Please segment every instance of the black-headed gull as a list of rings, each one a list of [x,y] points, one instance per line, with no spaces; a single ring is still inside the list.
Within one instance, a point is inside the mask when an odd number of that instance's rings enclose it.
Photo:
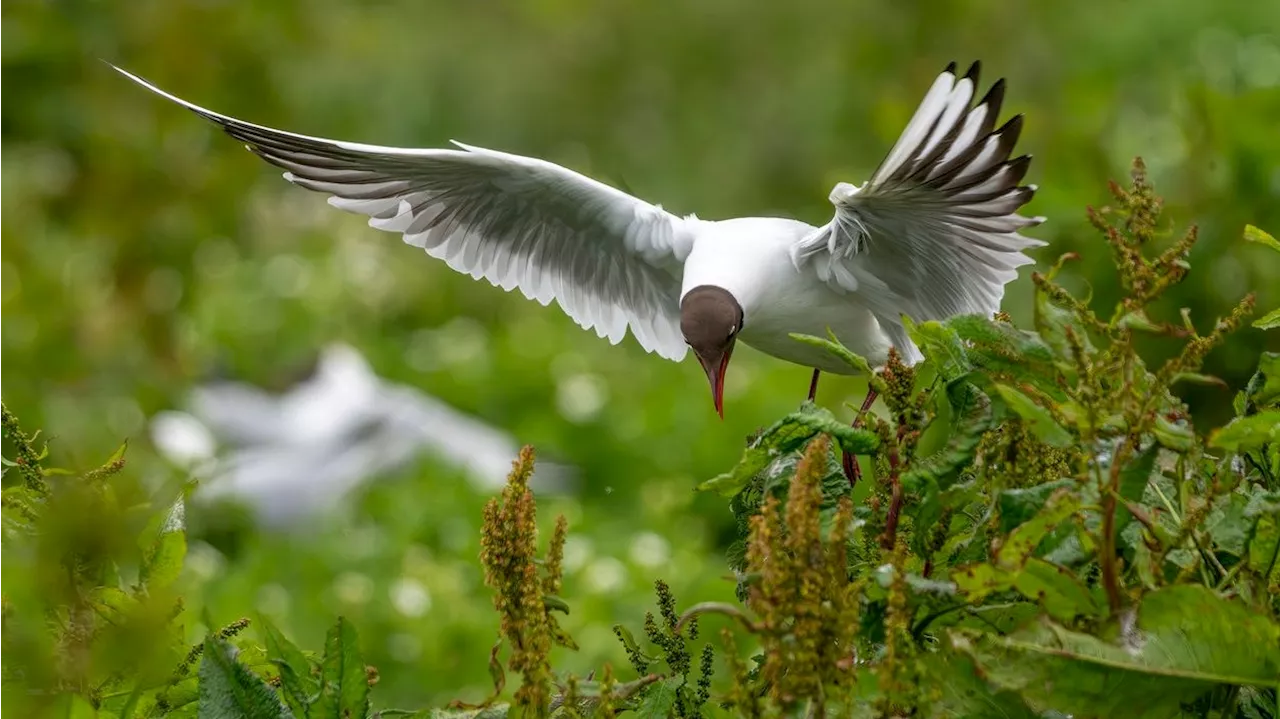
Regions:
[[[158,451],[169,460],[203,478],[196,500],[232,497],[245,501],[265,525],[284,526],[338,504],[357,486],[406,465],[424,454],[461,469],[484,491],[503,486],[519,447],[512,436],[412,387],[391,383],[378,376],[355,348],[337,343],[322,349],[313,374],[277,396],[242,382],[218,381],[195,388],[190,397],[190,412],[165,411],[152,418],[151,437]],[[565,491],[574,479],[575,468],[540,460],[533,482],[540,491]]]
[[[1020,115],[995,128],[1005,86],[1001,79],[975,104],[979,63],[958,79],[953,62],[937,78],[897,142],[868,182],[859,187],[839,182],[830,195],[835,217],[819,227],[791,219],[757,217],[710,221],[677,215],[551,162],[455,143],[458,149],[406,149],[315,138],[259,126],[200,108],[121,70],[130,79],[216,123],[299,186],[328,194],[333,206],[369,216],[372,228],[401,233],[405,241],[462,272],[548,305],[554,299],[574,321],[616,344],[630,331],[645,350],[678,362],[691,347],[710,381],[716,411],[723,417],[723,381],[737,340],[776,357],[814,369],[811,397],[820,371],[851,373],[849,367],[817,348],[792,340],[792,332],[823,336],[830,329],[841,342],[875,366],[885,363],[891,345],[910,363],[921,358],[901,323],[902,314],[921,322],[968,313],[993,314],[1018,267],[1033,262],[1022,251],[1045,244],[1017,233],[1043,220],[1016,214],[1037,188],[1020,185],[1031,158],[1010,158],[1023,123]]]

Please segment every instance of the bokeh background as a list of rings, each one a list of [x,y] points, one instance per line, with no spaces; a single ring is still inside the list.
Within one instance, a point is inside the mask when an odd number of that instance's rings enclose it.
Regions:
[[[296,187],[200,119],[137,88],[98,61],[111,60],[194,102],[256,122],[314,135],[391,145],[438,146],[451,139],[558,161],[677,211],[712,218],[768,213],[823,223],[833,183],[864,180],[886,152],[938,71],[950,60],[984,62],[984,87],[1002,75],[1009,83],[1005,112],[1027,114],[1021,149],[1036,156],[1029,179],[1042,187],[1029,209],[1051,220],[1031,233],[1049,241],[1039,260],[1079,250],[1070,280],[1105,306],[1117,296],[1107,251],[1084,221],[1085,205],[1106,203],[1105,181],[1124,178],[1133,155],[1142,154],[1166,203],[1169,227],[1201,226],[1190,279],[1165,302],[1166,320],[1186,306],[1204,331],[1248,290],[1267,308],[1280,304],[1280,266],[1266,250],[1240,241],[1245,223],[1280,231],[1280,4],[1243,1],[1012,3],[982,0],[923,2],[501,2],[183,2],[148,0],[120,3],[13,0],[3,14],[3,397],[29,426],[46,428],[61,466],[93,467],[128,437],[132,471],[157,484],[183,471],[156,453],[148,427],[156,413],[183,407],[193,386],[228,377],[279,392],[307,374],[325,344],[346,342],[386,380],[419,389],[576,469],[576,484],[545,499],[541,520],[568,514],[568,626],[583,648],[558,664],[583,673],[605,661],[626,664],[608,626],[623,618],[638,626],[657,576],[671,581],[681,602],[732,597],[721,556],[732,529],[724,503],[692,489],[733,462],[748,433],[798,405],[809,373],[742,348],[727,381],[727,421],[715,417],[701,370],[648,357],[631,339],[613,348],[558,313],[464,277]],[[333,614],[352,617],[382,678],[379,704],[412,705],[483,695],[489,680],[484,662],[497,628],[477,560],[480,510],[489,493],[452,464],[427,454],[356,491],[338,510],[267,529],[228,505],[197,504],[189,514],[193,535],[187,571],[195,618],[206,608],[219,624],[260,611],[275,617],[303,646],[318,647]],[[1270,338],[1250,328],[1208,357],[1208,371],[1239,387]],[[1186,395],[1199,425],[1224,422],[1231,393],[1198,387]],[[863,389],[858,380],[826,378],[818,400],[846,414]],[[1025,276],[1008,291],[1005,308],[1020,322],[1029,321],[1029,284]],[[1152,362],[1169,349],[1153,342]]]

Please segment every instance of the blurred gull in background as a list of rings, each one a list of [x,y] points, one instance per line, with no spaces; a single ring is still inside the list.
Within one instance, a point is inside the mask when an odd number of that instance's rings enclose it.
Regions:
[[[357,486],[428,454],[463,470],[476,487],[488,491],[502,486],[520,447],[512,436],[412,387],[384,382],[354,348],[340,344],[323,349],[314,374],[278,396],[244,383],[220,381],[195,389],[190,400],[190,412],[167,411],[156,414],[150,426],[153,443],[166,459],[189,470],[201,480],[195,501],[231,498],[247,503],[265,525],[283,525],[333,507]],[[540,460],[532,484],[542,491],[564,490],[572,476],[570,468]]]

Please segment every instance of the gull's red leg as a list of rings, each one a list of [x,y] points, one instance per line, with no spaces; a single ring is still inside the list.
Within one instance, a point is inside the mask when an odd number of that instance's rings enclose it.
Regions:
[[[820,373],[820,370],[815,368],[813,371],[808,393],[808,401],[812,402],[815,401],[818,385]]]
[[[852,487],[860,478],[860,468],[854,455],[842,452],[842,464],[844,472]],[[874,403],[878,395],[874,389],[869,388],[866,396],[858,413],[852,423],[852,428],[859,428],[866,413]]]

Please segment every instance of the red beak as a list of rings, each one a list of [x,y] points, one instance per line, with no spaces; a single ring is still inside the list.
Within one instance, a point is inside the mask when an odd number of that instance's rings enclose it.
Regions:
[[[714,406],[719,416],[723,421],[723,393],[725,376],[733,349],[733,343],[730,343],[718,360],[705,358],[699,354],[698,359],[708,377],[712,390]]]

